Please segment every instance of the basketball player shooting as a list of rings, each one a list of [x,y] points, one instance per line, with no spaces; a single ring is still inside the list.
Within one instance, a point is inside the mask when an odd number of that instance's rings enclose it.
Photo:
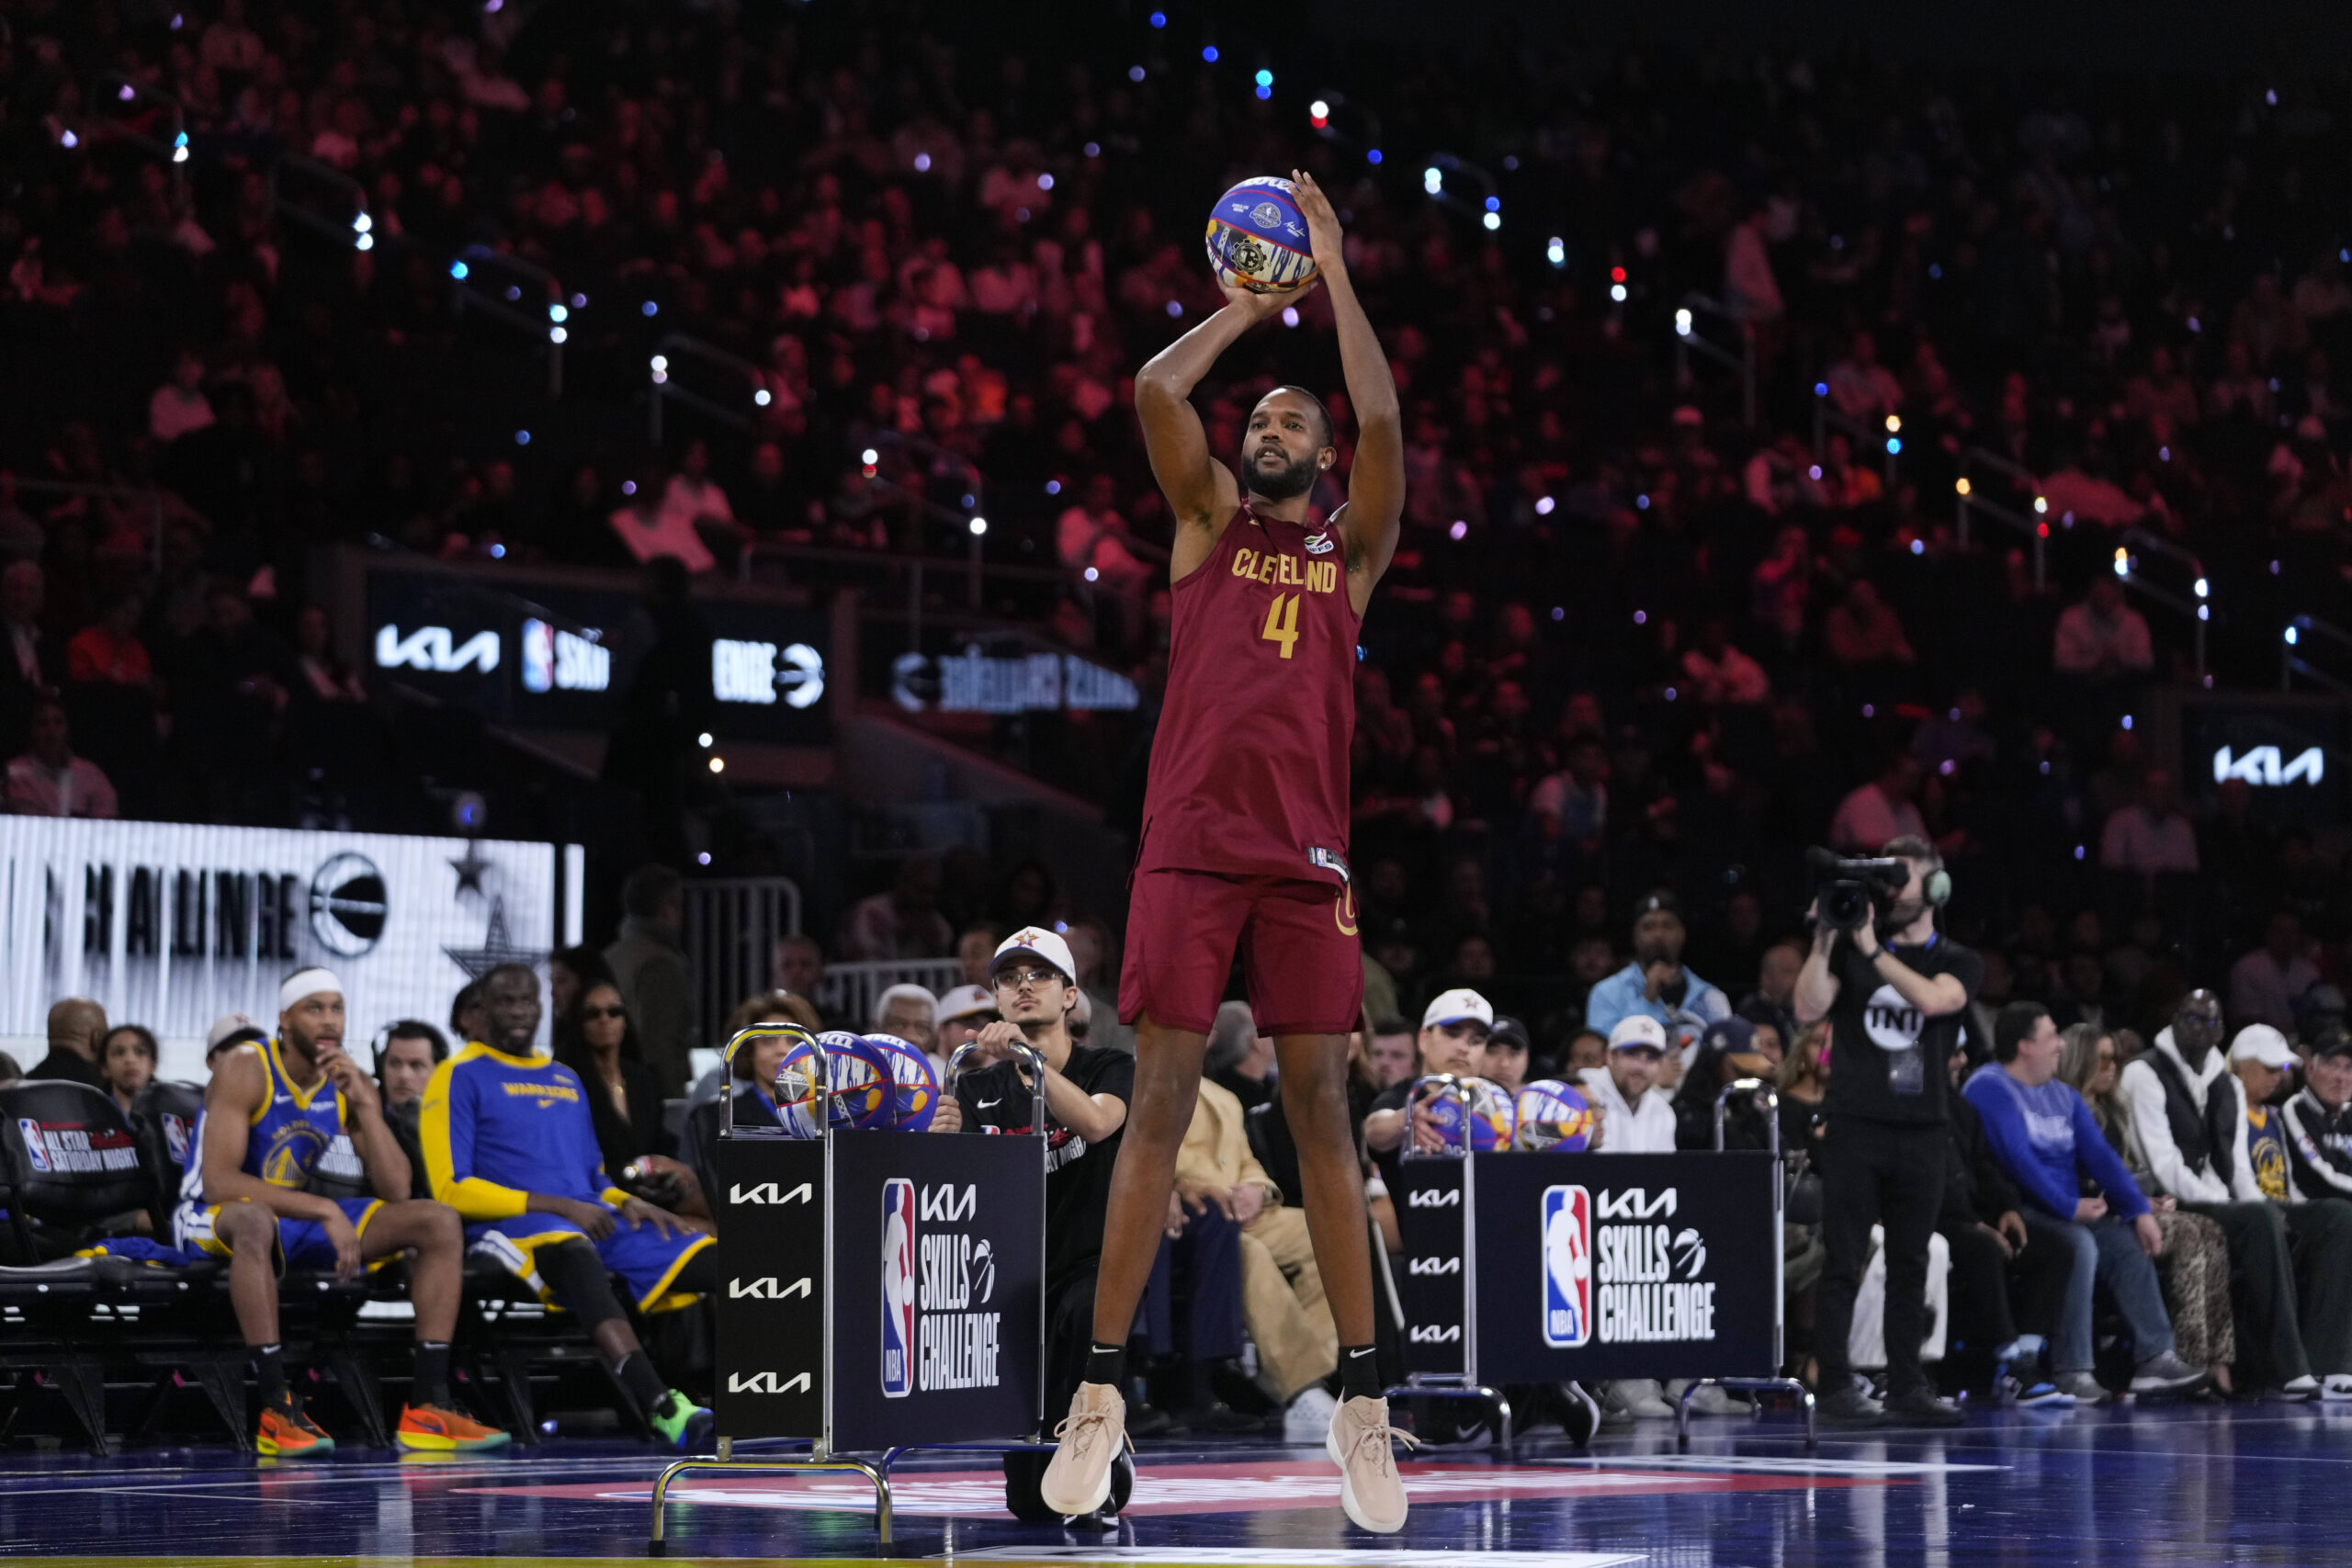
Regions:
[[[1335,316],[1347,393],[1359,426],[1347,502],[1320,526],[1309,524],[1309,493],[1339,456],[1330,415],[1314,393],[1285,385],[1258,401],[1245,427],[1239,478],[1212,454],[1189,395],[1229,345],[1299,295],[1226,288],[1227,305],[1148,363],[1136,378],[1136,401],[1152,467],[1174,516],[1171,659],[1133,878],[1120,1016],[1137,1030],[1135,1094],[1110,1193],[1087,1369],[1041,1488],[1046,1503],[1068,1516],[1102,1506],[1124,1436],[1124,1348],[1160,1239],[1180,1145],[1193,1117],[1207,1037],[1238,945],[1259,1030],[1274,1036],[1284,1112],[1299,1151],[1306,1222],[1340,1339],[1340,1397],[1326,1448],[1341,1471],[1341,1504],[1359,1527],[1385,1533],[1401,1529],[1407,1510],[1374,1354],[1374,1303],[1363,1179],[1345,1094],[1349,1037],[1363,1010],[1361,954],[1346,861],[1353,678],[1361,617],[1396,548],[1405,488],[1397,396],[1385,355],[1348,278],[1335,210],[1311,177],[1295,172],[1295,197]]]

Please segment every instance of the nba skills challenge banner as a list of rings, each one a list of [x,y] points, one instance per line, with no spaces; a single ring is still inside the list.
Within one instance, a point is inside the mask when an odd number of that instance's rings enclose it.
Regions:
[[[1767,1153],[1650,1156],[1503,1153],[1405,1162],[1403,1230],[1408,1257],[1401,1293],[1408,1313],[1408,1365],[1422,1374],[1476,1373],[1490,1380],[1775,1375],[1779,1162]]]
[[[824,1438],[842,1450],[1023,1437],[1037,1430],[1042,1362],[1044,1160],[1037,1138],[842,1131],[821,1142],[740,1134],[719,1145],[718,1161],[729,1258],[743,1258],[718,1303],[718,1431],[729,1438]]]
[[[113,1018],[141,1021],[169,1043],[201,1039],[214,1017],[239,1010],[274,1026],[278,982],[288,973],[312,964],[331,967],[347,987],[353,1037],[400,1017],[443,1018],[455,989],[505,961],[540,965],[560,942],[578,940],[581,851],[539,843],[113,821],[4,818],[0,829],[0,1035],[40,1036],[51,1001],[69,994],[96,998]]]

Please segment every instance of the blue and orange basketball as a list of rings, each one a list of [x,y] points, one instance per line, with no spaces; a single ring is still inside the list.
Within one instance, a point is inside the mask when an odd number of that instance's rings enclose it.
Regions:
[[[829,1090],[827,1100],[829,1123],[832,1128],[869,1130],[887,1126],[896,1100],[893,1068],[883,1053],[858,1034],[835,1030],[817,1036],[827,1055]]]
[[[1222,195],[1212,209],[1205,231],[1205,249],[1220,286],[1242,288],[1256,293],[1284,293],[1302,288],[1317,276],[1317,265],[1310,248],[1306,220],[1297,206],[1295,186],[1288,180],[1261,176],[1241,182]]]
[[[814,1037],[804,1034],[793,1042],[778,1064],[772,1089],[780,1123],[788,1136],[812,1139],[820,1135],[825,1123],[825,1105],[829,1093],[826,1057]]]
[[[899,1037],[877,1032],[865,1037],[866,1045],[880,1054],[889,1066],[894,1090],[888,1113],[877,1125],[892,1129],[921,1132],[929,1130],[939,1102],[939,1089],[928,1057],[919,1047]]]
[[[1451,1151],[1491,1152],[1511,1148],[1516,1121],[1510,1096],[1498,1085],[1482,1077],[1465,1077],[1458,1081],[1467,1099],[1466,1136],[1464,1106],[1450,1088],[1429,1077],[1415,1082],[1411,1095],[1415,1102],[1426,1101],[1429,1116]]]
[[[1556,1079],[1531,1081],[1521,1089],[1516,1101],[1518,1147],[1528,1150],[1548,1150],[1569,1153],[1584,1151],[1589,1145],[1597,1121],[1588,1101],[1578,1090]]]
[[[1470,1146],[1474,1152],[1492,1152],[1512,1148],[1517,1122],[1511,1097],[1500,1085],[1483,1077],[1465,1078],[1464,1087],[1468,1090]]]

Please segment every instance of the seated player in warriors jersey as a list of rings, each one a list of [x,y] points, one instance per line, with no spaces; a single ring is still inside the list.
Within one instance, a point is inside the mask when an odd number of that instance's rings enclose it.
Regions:
[[[1311,511],[1314,483],[1340,458],[1330,413],[1310,391],[1284,385],[1261,398],[1246,423],[1239,477],[1211,451],[1189,394],[1229,347],[1285,305],[1285,296],[1228,289],[1227,306],[1150,361],[1136,378],[1136,409],[1174,522],[1170,660],[1133,879],[1119,1016],[1137,1031],[1134,1104],[1115,1168],[1093,1314],[1091,1355],[1040,1491],[1048,1506],[1070,1516],[1100,1507],[1125,1427],[1123,1346],[1156,1255],[1181,1145],[1192,1118],[1208,1032],[1238,948],[1258,1030],[1274,1039],[1285,1115],[1299,1151],[1305,1214],[1340,1338],[1340,1399],[1327,1439],[1348,1516],[1367,1530],[1400,1530],[1407,1510],[1374,1354],[1374,1320],[1364,1187],[1346,1093],[1349,1037],[1363,1013],[1362,956],[1347,863],[1353,681],[1362,616],[1395,548],[1405,489],[1397,398],[1385,354],[1351,286],[1334,209],[1309,176],[1294,175],[1296,203],[1330,305],[1350,404],[1359,423],[1346,503],[1326,520]],[[1268,357],[1256,355],[1239,373],[1264,375]]]
[[[401,1448],[421,1451],[476,1450],[503,1446],[509,1436],[455,1409],[449,1384],[450,1342],[458,1304],[463,1242],[458,1216],[444,1204],[410,1199],[410,1165],[383,1119],[376,1086],[341,1049],[346,1008],[340,981],[323,968],[300,971],[282,985],[278,1038],[237,1045],[217,1056],[175,1215],[175,1240],[182,1250],[229,1258],[232,1300],[241,1330],[254,1357],[261,1405],[254,1443],[265,1457],[319,1457],[333,1451],[334,1442],[309,1417],[287,1380],[278,1337],[277,1272],[284,1266],[330,1269],[345,1281],[412,1248],[411,1291],[418,1338],[412,1394],[396,1428]],[[322,1156],[346,1134],[375,1197],[333,1200],[303,1190]]]
[[[509,964],[485,976],[474,1015],[483,1032],[436,1068],[424,1096],[419,1132],[433,1192],[464,1217],[469,1250],[493,1257],[547,1300],[576,1313],[605,1359],[666,1443],[681,1450],[701,1444],[710,1431],[711,1415],[681,1392],[667,1387],[644,1352],[612,1287],[618,1274],[641,1313],[682,1305],[718,1285],[713,1237],[613,1185],[603,1166],[585,1089],[576,1073],[534,1047],[543,1013],[537,976],[526,966]]]

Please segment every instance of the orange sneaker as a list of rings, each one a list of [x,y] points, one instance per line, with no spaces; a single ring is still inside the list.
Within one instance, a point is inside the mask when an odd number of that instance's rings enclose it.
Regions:
[[[501,1448],[510,1443],[509,1434],[447,1407],[428,1404],[404,1406],[396,1429],[396,1442],[401,1450],[422,1452],[472,1452]]]
[[[264,1457],[309,1459],[322,1458],[334,1452],[335,1442],[311,1418],[299,1402],[290,1399],[266,1406],[259,1416],[255,1436],[255,1450]]]

